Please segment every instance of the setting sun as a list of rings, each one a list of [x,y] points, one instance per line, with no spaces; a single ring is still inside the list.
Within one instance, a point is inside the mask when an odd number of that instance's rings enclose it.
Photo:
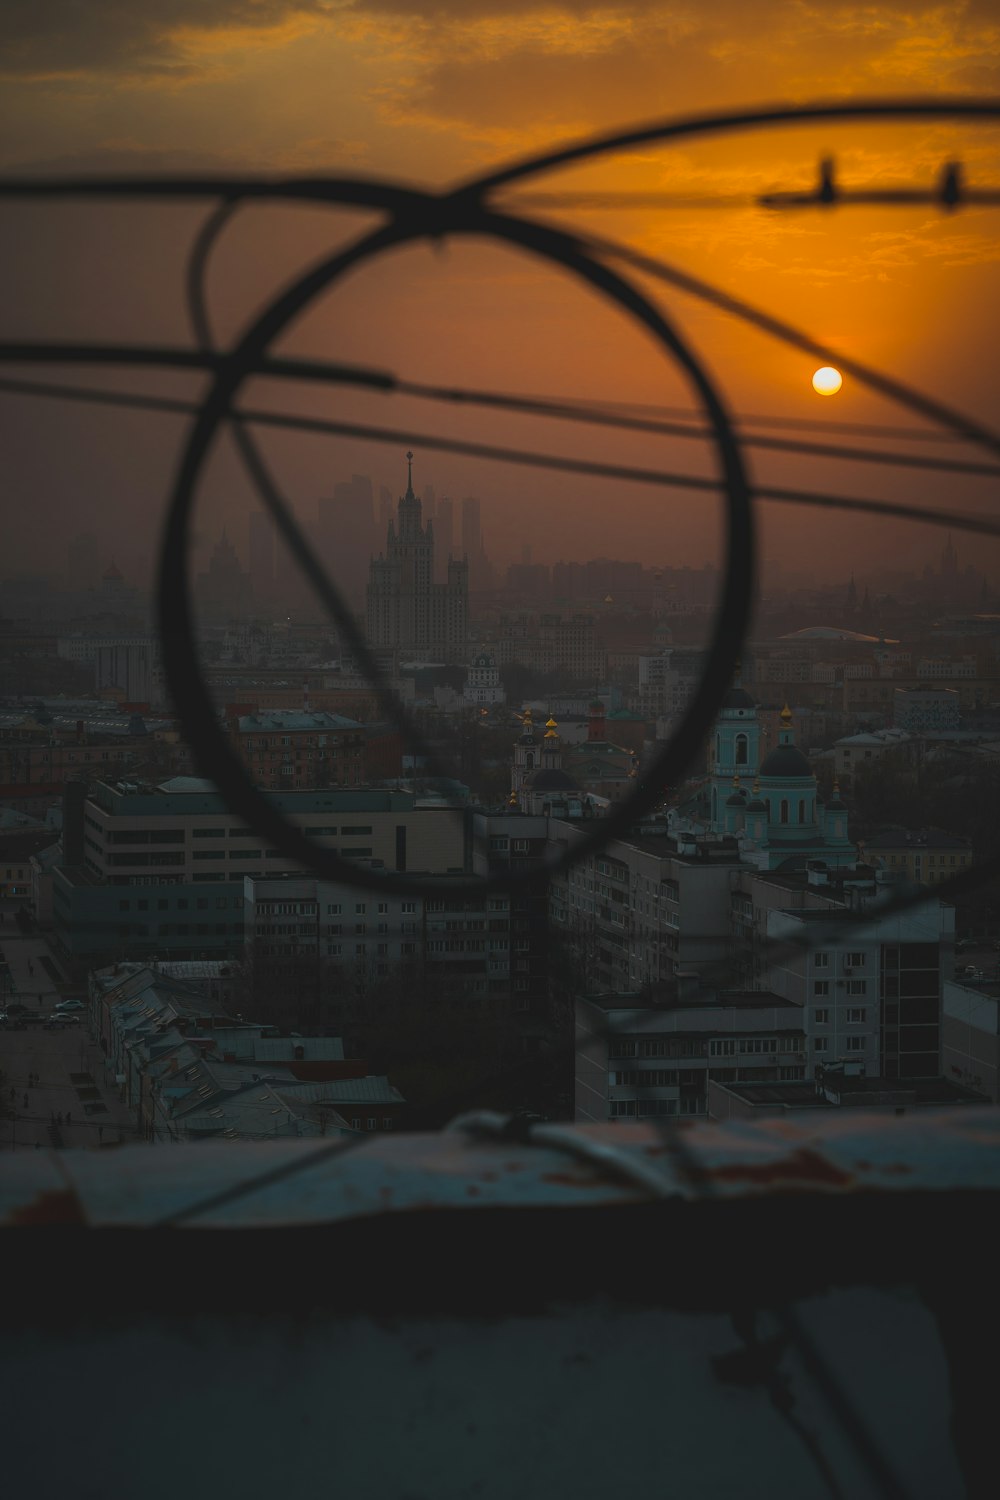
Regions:
[[[841,389],[843,382],[840,372],[832,367],[821,367],[815,371],[812,377],[813,390],[822,395],[834,395]]]

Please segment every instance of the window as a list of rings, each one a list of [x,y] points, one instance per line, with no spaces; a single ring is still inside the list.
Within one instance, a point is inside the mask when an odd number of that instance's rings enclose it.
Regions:
[[[845,963],[847,968],[856,968],[865,966],[865,954],[862,952],[848,952],[845,957]]]
[[[375,1130],[377,1126],[377,1117],[367,1117],[367,1130]]]
[[[862,979],[849,979],[847,982],[847,991],[849,995],[857,996],[866,994],[866,981]]]
[[[340,915],[342,910],[341,904],[329,904],[327,907],[327,915]]]
[[[366,914],[366,903],[359,903],[355,905],[355,914],[362,916]]]
[[[737,765],[745,765],[748,761],[748,737],[744,734],[737,734],[735,742],[735,759]]]
[[[813,992],[815,996],[828,996],[830,992],[830,982],[827,980],[814,980]]]
[[[780,820],[781,824],[787,824],[789,821],[789,801],[783,798],[780,803]]]
[[[382,1128],[385,1130],[391,1129],[393,1124],[392,1117],[383,1117],[382,1124]]]
[[[736,1042],[733,1040],[714,1040],[709,1043],[709,1056],[730,1056],[735,1055],[736,1049]]]
[[[815,1011],[815,1023],[822,1025],[829,1024],[829,1009],[825,1008],[820,1008]]]
[[[825,1038],[816,1038],[813,1043],[814,1051],[817,1053],[825,1053],[828,1049],[828,1040]]]
[[[814,967],[819,968],[824,968],[829,967],[829,955],[825,952],[816,952],[813,956]]]
[[[866,1040],[863,1036],[852,1036],[847,1038],[847,1051],[852,1052],[864,1051]]]
[[[849,1008],[847,1012],[847,1020],[848,1024],[862,1024],[865,1020],[866,1011],[862,1008]]]

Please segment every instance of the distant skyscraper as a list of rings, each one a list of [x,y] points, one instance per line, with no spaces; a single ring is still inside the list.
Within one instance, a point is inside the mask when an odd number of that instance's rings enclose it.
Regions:
[[[388,523],[384,553],[371,560],[367,598],[367,626],[369,643],[376,648],[392,648],[424,660],[463,661],[467,647],[468,571],[464,561],[448,561],[446,583],[434,582],[435,535],[433,523],[423,524],[421,502],[412,489],[412,454],[408,454],[408,483],[405,495],[399,499],[397,519]]]
[[[482,549],[481,520],[481,510],[480,501],[475,498],[467,498],[462,501],[461,523],[462,529],[462,549],[468,559],[470,567],[474,567],[474,559],[478,559]]]
[[[451,498],[443,497],[438,503],[434,526],[438,567],[439,581],[443,581],[447,570],[447,565],[455,550],[454,539],[454,506]]]
[[[199,610],[205,619],[215,622],[223,622],[233,618],[241,618],[247,614],[249,607],[250,581],[243,568],[224,527],[222,534],[212,551],[207,571],[196,578],[195,595]]]
[[[392,495],[389,488],[383,485],[379,489],[379,499],[375,546],[379,546],[386,535],[389,522],[392,516]]]
[[[275,562],[274,529],[270,515],[261,510],[250,512],[248,544],[249,568],[254,607],[258,609],[269,605],[273,600],[275,588]]]
[[[484,551],[481,523],[481,505],[478,499],[470,497],[462,501],[462,548],[468,563],[470,584],[473,588],[484,589],[491,586],[492,572]]]
[[[372,526],[373,522],[371,481],[366,476],[354,475],[350,481],[336,483],[332,497],[321,498],[318,504],[317,540],[320,558],[332,579],[345,595],[352,609],[357,610],[363,606],[368,563],[371,553]]]

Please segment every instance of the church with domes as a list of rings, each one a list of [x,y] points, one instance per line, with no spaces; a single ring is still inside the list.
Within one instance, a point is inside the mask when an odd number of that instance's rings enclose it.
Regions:
[[[778,744],[760,760],[761,733],[756,702],[742,686],[736,685],[727,692],[715,726],[712,766],[708,789],[708,814],[701,831],[721,837],[736,837],[746,861],[766,870],[798,870],[815,860],[833,867],[856,865],[856,851],[848,832],[848,811],[835,783],[832,800],[822,803],[809,761],[795,743],[791,711],[787,705],[782,709]]]

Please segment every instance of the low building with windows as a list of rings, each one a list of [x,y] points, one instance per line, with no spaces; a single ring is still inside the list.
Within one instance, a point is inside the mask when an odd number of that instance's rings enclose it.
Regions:
[[[234,816],[213,784],[196,778],[177,777],[155,786],[132,783],[99,783],[79,804],[79,830],[63,825],[68,848],[78,834],[79,858],[53,870],[53,929],[55,940],[67,961],[96,962],[145,957],[192,959],[233,956],[243,950],[244,879],[301,873],[297,864]],[[414,793],[392,790],[264,793],[269,803],[320,845],[354,861],[376,861],[392,871],[446,874],[463,873],[468,861],[467,818],[447,807],[419,807]]]
[[[365,729],[359,722],[336,713],[282,710],[235,716],[230,723],[231,734],[259,786],[276,791],[361,786],[365,780]]]
[[[882,865],[889,873],[902,882],[931,885],[939,883],[969,867],[974,862],[971,841],[938,829],[909,830],[894,827],[869,837],[865,844],[866,858]]]
[[[939,734],[959,730],[961,718],[961,706],[959,694],[955,689],[922,686],[896,689],[893,702],[893,721],[895,726],[911,734],[931,733]],[[971,675],[975,675],[974,663]]]
[[[506,694],[500,680],[500,672],[494,657],[485,647],[471,662],[463,689],[463,698],[466,704],[475,707],[489,707],[506,702]]]
[[[579,996],[576,1002],[575,1124],[604,1123],[608,1121],[706,1114],[709,1079],[725,1082],[775,1082],[805,1079],[808,1053],[801,1006],[778,995],[765,992],[700,992],[696,982],[677,985],[656,1004],[643,1004],[639,995]]]

